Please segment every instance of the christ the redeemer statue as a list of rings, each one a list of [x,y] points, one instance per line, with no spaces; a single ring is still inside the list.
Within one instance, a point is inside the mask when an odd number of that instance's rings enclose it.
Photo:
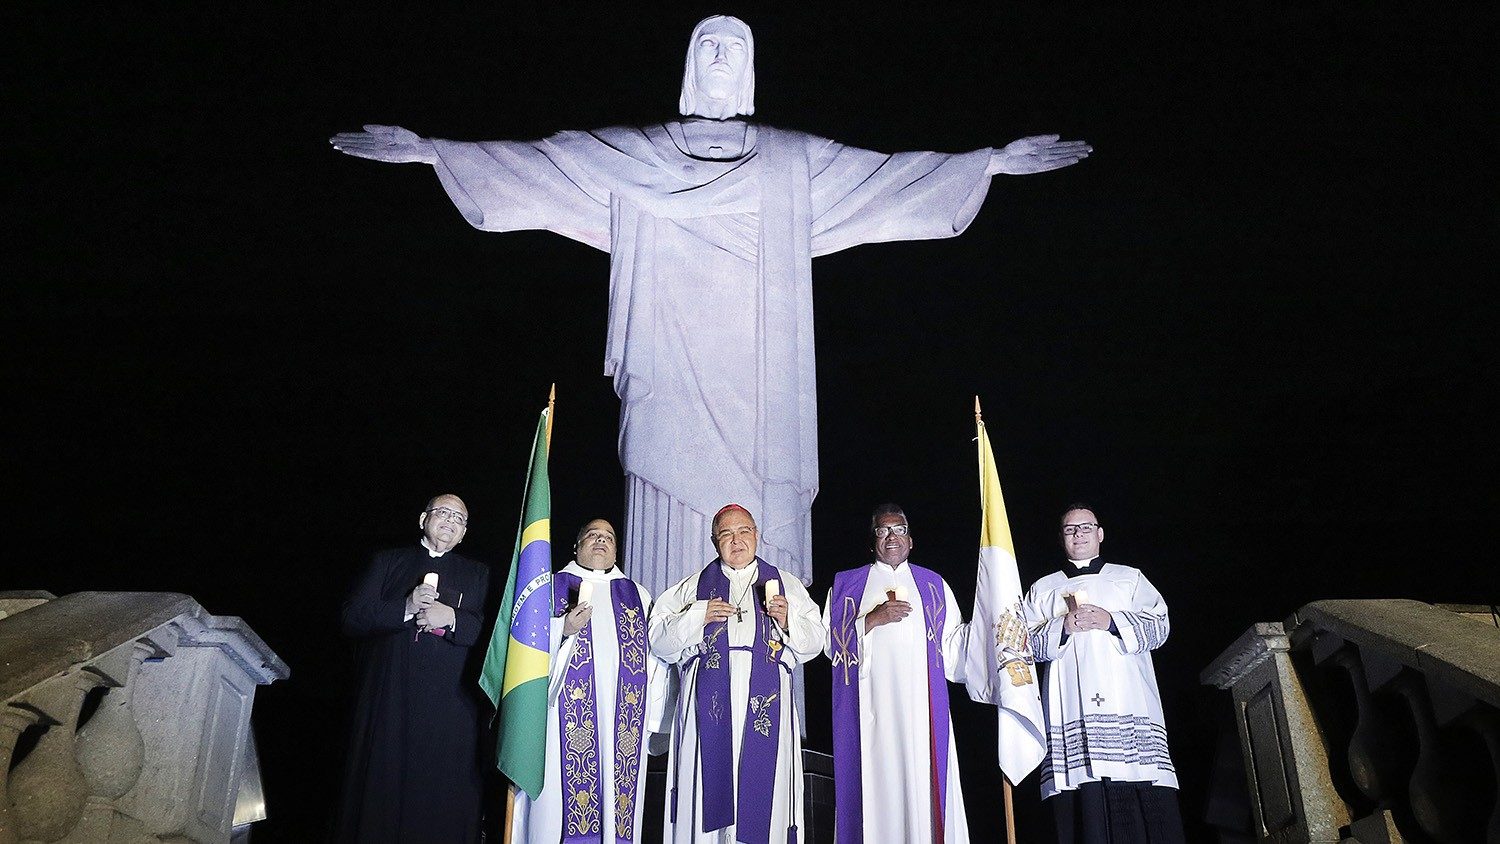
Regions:
[[[366,159],[431,164],[458,211],[475,227],[487,231],[548,229],[611,254],[608,333],[604,367],[622,403],[619,454],[627,480],[626,541],[622,556],[636,578],[656,595],[713,557],[708,521],[727,501],[745,505],[760,522],[760,555],[774,566],[810,582],[810,509],[819,487],[811,258],[864,243],[952,237],[963,231],[977,214],[993,175],[1038,173],[1074,164],[1091,153],[1086,143],[1041,135],[963,154],[927,152],[879,153],[742,119],[754,113],[754,41],[749,27],[734,17],[714,16],[696,26],[687,52],[678,123],[560,132],[539,141],[461,142],[423,138],[401,127],[372,125],[330,139],[337,150]]]

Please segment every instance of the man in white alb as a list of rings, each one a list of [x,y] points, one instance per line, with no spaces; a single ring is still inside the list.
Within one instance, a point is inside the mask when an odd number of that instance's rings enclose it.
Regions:
[[[682,681],[672,731],[666,801],[665,840],[680,844],[691,842],[801,842],[803,809],[800,729],[792,699],[791,670],[817,655],[825,634],[818,611],[801,582],[756,556],[757,527],[749,511],[733,503],[719,510],[712,522],[718,558],[661,594],[651,615],[650,646],[659,659],[676,664]]]
[[[948,704],[947,682],[964,683],[968,625],[962,619],[951,589],[934,571],[907,562],[914,544],[905,512],[895,504],[875,507],[870,526],[874,563],[837,574],[823,613],[829,633],[825,650],[833,663],[833,715],[836,799],[836,842],[847,844],[865,842],[966,844],[969,838]]]
[[[645,790],[647,733],[660,721],[665,669],[649,652],[647,630],[651,600],[647,590],[627,577],[618,563],[616,533],[608,520],[594,519],[581,528],[574,545],[575,559],[554,576],[555,610],[551,625],[553,659],[548,692],[547,767],[543,790],[534,802],[517,788],[511,840],[533,844],[554,844],[566,840],[639,842]]]

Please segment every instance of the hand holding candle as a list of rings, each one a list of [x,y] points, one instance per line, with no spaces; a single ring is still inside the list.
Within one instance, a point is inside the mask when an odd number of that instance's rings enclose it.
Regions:
[[[591,602],[595,584],[586,578],[579,581],[577,603],[564,615],[563,633],[565,637],[577,634],[590,620],[592,613]]]
[[[781,629],[787,629],[789,605],[786,598],[782,596],[779,581],[771,578],[765,582],[765,599],[766,611],[776,622]]]

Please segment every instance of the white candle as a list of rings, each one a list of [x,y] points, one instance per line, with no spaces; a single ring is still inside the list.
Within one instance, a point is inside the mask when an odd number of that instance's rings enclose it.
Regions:
[[[780,595],[780,588],[779,581],[775,579],[768,579],[765,584],[765,599],[768,605],[772,598]]]
[[[438,587],[439,579],[438,573],[434,572],[429,572],[424,576],[423,583],[436,589]]]
[[[888,592],[893,593],[895,600],[903,602],[907,600],[906,592],[903,586],[899,585],[895,585],[888,590]]]
[[[1086,590],[1080,589],[1073,593],[1076,602],[1080,605],[1088,603]]]
[[[583,579],[579,582],[578,597],[578,604],[585,604],[591,601],[594,584],[591,580]]]

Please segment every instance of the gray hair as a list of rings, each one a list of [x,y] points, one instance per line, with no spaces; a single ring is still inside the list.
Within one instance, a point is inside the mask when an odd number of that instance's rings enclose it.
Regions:
[[[872,535],[878,526],[879,521],[882,516],[893,515],[898,515],[905,522],[909,525],[909,520],[901,506],[893,503],[885,503],[875,507],[872,513],[870,523],[870,531]]]

